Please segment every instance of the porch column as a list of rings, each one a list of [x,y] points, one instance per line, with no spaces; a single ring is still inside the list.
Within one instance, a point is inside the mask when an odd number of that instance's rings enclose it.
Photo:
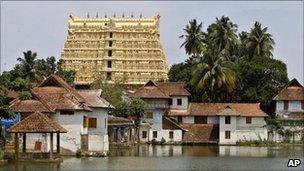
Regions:
[[[60,133],[58,131],[57,136],[57,153],[60,154]]]
[[[26,151],[26,133],[23,133],[23,148],[22,152],[25,153]]]
[[[129,137],[128,135],[129,139],[129,140],[127,141],[132,142],[132,127],[129,127]]]
[[[19,144],[18,133],[15,133],[14,142],[15,156],[16,159],[18,159],[19,148]]]
[[[53,156],[53,133],[50,133],[50,142],[51,140],[50,145],[50,157],[52,160]]]

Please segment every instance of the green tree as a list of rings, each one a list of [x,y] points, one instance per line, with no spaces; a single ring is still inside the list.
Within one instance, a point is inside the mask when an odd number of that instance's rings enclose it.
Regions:
[[[277,93],[279,89],[289,81],[287,74],[286,64],[281,61],[269,58],[260,58],[256,57],[249,61],[244,59],[238,61],[233,65],[233,69],[237,75],[237,86],[234,92],[234,97],[235,101],[242,102],[261,102],[262,106],[270,105],[271,100]]]
[[[206,94],[208,99],[204,99],[206,100],[214,102],[221,100],[222,99],[218,99],[219,96],[217,96],[219,91],[221,92],[224,90],[228,92],[228,93],[232,92],[235,86],[235,75],[234,71],[230,69],[230,68],[232,64],[231,62],[224,59],[224,57],[220,56],[212,51],[207,51],[209,52],[206,52],[201,62],[196,65],[193,72],[192,71],[192,76],[193,76],[191,80],[192,85],[195,85],[196,89],[205,93]]]
[[[75,79],[76,73],[76,71],[74,70],[64,70],[62,67],[62,60],[60,59],[57,63],[56,71],[55,74],[56,74],[64,79],[67,83],[72,84],[73,84]],[[51,61],[50,62],[51,64]]]
[[[214,50],[216,53],[220,53],[223,56],[230,60],[234,60],[236,58],[236,54],[239,42],[238,37],[236,33],[238,28],[237,25],[230,21],[229,17],[222,16],[220,19],[216,18],[216,22],[210,25],[207,30],[207,37],[208,47],[206,47],[210,50]]]
[[[194,19],[189,22],[189,25],[185,25],[187,26],[183,29],[185,33],[185,35],[181,35],[180,38],[185,38],[185,40],[182,44],[181,47],[185,47],[186,54],[191,55],[197,55],[201,53],[203,51],[204,47],[204,34],[202,31],[202,23],[200,23],[198,24],[196,19]]]
[[[169,81],[174,82],[185,82],[185,88],[189,91],[191,95],[190,97],[190,101],[194,101],[198,102],[202,100],[202,93],[197,91],[195,87],[195,86],[190,83],[192,78],[192,74],[191,73],[194,67],[198,62],[201,59],[198,57],[192,56],[184,62],[179,63],[177,64],[173,64],[170,69],[168,73]]]
[[[9,98],[8,100],[7,95],[8,91],[4,86],[0,85],[0,119],[11,119],[15,117],[15,113],[9,108]]]
[[[251,30],[244,42],[247,50],[249,59],[251,59],[255,57],[264,57],[268,58],[273,57],[272,51],[275,44],[275,42],[273,39],[271,34],[267,33],[268,29],[267,27],[263,28],[262,29],[261,23],[257,22],[255,22],[254,26]]]
[[[39,70],[37,70],[36,63],[37,53],[30,51],[26,51],[28,52],[23,52],[23,58],[20,57],[16,60],[20,62],[21,72],[22,70],[21,76],[27,80],[31,83],[35,83],[41,79],[42,72]]]

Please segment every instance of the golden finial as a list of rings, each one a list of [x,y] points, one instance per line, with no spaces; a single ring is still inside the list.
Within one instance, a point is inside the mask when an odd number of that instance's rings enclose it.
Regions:
[[[90,18],[89,11],[87,14],[87,18]]]
[[[105,18],[107,18],[107,13],[105,13]]]
[[[140,18],[142,18],[142,13],[140,13]]]
[[[133,11],[131,14],[131,18],[133,18]]]
[[[113,16],[115,19],[116,15],[116,14],[115,11]]]
[[[100,17],[98,15],[98,11],[96,14],[96,18]]]
[[[123,19],[125,16],[123,11],[122,16]]]

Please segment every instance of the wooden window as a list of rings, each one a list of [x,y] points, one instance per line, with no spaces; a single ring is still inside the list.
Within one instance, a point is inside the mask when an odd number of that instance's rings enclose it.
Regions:
[[[177,105],[182,105],[182,99],[177,99]]]
[[[225,139],[230,139],[231,137],[231,132],[229,131],[225,131]]]
[[[157,131],[153,131],[153,138],[157,138]]]
[[[194,123],[197,124],[207,124],[207,116],[194,116]]]
[[[111,72],[107,72],[107,77],[106,75],[107,80],[111,80]]]
[[[173,103],[172,99],[169,99],[169,105],[172,105]]]
[[[113,34],[114,33],[110,32],[109,37],[112,38],[113,38]]]
[[[74,111],[64,110],[60,110],[60,115],[74,115]]]
[[[225,124],[231,124],[231,117],[229,116],[225,116]]]
[[[173,131],[169,131],[169,139],[173,139],[174,138],[174,134]]]
[[[105,118],[105,130],[107,127],[107,118]]]
[[[288,110],[288,101],[284,101],[284,110]]]
[[[88,118],[89,122],[88,120],[88,127],[91,128],[97,128],[97,118]]]
[[[108,52],[108,56],[111,57],[112,55],[112,50],[109,50]]]
[[[302,103],[301,104],[302,110],[304,110],[304,100],[300,102]]]
[[[246,124],[251,124],[252,122],[252,118],[250,117],[246,117]]]
[[[107,66],[108,68],[112,68],[112,61],[107,61]]]
[[[142,138],[147,138],[147,131],[142,131]]]
[[[112,47],[113,43],[112,41],[109,41],[109,47]]]
[[[153,119],[153,112],[147,112],[147,114],[146,114],[148,119]]]
[[[178,123],[182,123],[183,121],[183,117],[181,116],[177,116],[177,119]]]
[[[85,116],[83,116],[83,127],[86,128],[88,127],[88,118]]]

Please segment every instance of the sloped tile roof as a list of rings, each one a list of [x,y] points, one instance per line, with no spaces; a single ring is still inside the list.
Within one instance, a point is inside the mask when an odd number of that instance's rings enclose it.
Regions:
[[[102,90],[101,89],[98,89],[94,90],[77,90],[77,91],[86,101],[87,102],[89,107],[93,107],[108,108],[113,108],[113,106],[107,101],[103,98],[102,99],[101,94]]]
[[[24,119],[18,123],[9,128],[8,131],[14,133],[46,133],[55,132],[66,133],[67,131],[66,129],[61,126],[61,125],[54,121],[44,114],[43,114],[39,112],[35,112]]]
[[[235,111],[234,115],[242,116],[247,117],[245,116],[252,117],[264,117],[268,116],[265,112],[260,109],[260,104],[258,103],[190,103],[188,108],[188,112],[181,112],[169,111],[169,116],[216,116],[225,112],[228,112],[226,107],[228,107],[232,110],[229,110],[230,114],[228,115],[231,115]]]
[[[140,98],[168,98],[170,97],[163,92],[162,91],[154,82],[150,80],[151,81],[149,81],[143,86],[138,89],[134,92],[133,97]]]
[[[108,125],[110,126],[125,125],[134,125],[133,121],[130,119],[125,118],[121,117],[117,117],[110,115],[108,117]]]
[[[304,87],[295,79],[292,80],[282,88],[274,98],[273,100],[304,100]]]
[[[187,130],[184,135],[183,138],[183,142],[192,143],[200,143],[217,142],[218,140],[219,127],[218,125],[210,124],[188,124],[184,123],[179,125],[183,128]]]
[[[180,130],[187,131],[177,123],[172,120],[169,118],[165,116],[162,117],[162,123],[163,121],[162,127],[163,129],[176,130]]]
[[[11,103],[10,108],[16,112],[25,113],[33,113],[37,111],[45,113],[51,113],[52,111],[50,110],[43,104],[38,100],[22,100],[16,99]]]
[[[183,87],[185,86],[184,82],[158,82],[156,83],[159,88],[166,94],[169,96],[190,96],[190,93]]]

